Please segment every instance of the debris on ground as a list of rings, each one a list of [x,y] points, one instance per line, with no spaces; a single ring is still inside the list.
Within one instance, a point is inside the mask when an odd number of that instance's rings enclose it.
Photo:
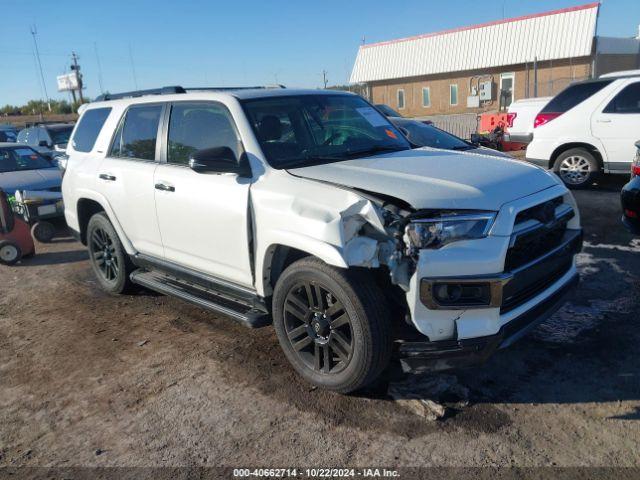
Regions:
[[[148,340],[144,340],[137,343],[139,344],[136,344],[140,347],[142,347],[148,343]]]
[[[394,399],[399,405],[430,421],[434,421],[445,417],[449,411],[466,407],[469,402],[469,392],[468,388],[460,384],[456,376],[447,374],[433,374],[429,375],[409,375],[401,382],[390,383],[387,394]]]

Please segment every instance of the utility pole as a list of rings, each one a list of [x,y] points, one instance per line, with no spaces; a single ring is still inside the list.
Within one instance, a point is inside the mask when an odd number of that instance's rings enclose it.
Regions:
[[[323,79],[324,89],[328,88],[327,87],[328,82],[327,75],[328,72],[325,70],[322,71]]]
[[[82,104],[84,103],[83,92],[82,94],[83,86],[82,76],[80,72],[80,67],[77,62],[79,58],[75,52],[72,52],[72,58],[73,64],[70,70],[75,71],[78,83],[78,90],[80,102]],[[75,102],[75,95],[74,100]]]
[[[47,104],[48,110],[51,111],[51,106],[47,91],[42,68],[36,36],[37,32],[37,28],[35,24],[30,27],[30,31],[33,38],[34,45],[37,62],[39,68],[40,76],[44,93]]]

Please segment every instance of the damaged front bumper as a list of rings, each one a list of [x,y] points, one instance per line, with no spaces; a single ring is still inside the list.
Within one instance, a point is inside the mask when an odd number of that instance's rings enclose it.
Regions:
[[[496,350],[508,347],[527,333],[536,326],[548,318],[562,306],[568,293],[578,284],[579,277],[576,272],[557,290],[543,301],[519,316],[502,326],[497,334],[481,337],[457,340],[431,341],[400,341],[397,352],[404,370],[413,372],[442,370],[456,368],[462,368],[480,364],[487,360]]]

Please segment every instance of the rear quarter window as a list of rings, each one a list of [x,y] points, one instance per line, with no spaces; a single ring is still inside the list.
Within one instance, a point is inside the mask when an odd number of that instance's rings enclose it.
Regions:
[[[541,113],[564,113],[583,102],[601,90],[612,82],[612,80],[597,81],[581,83],[570,86],[561,92],[555,97],[542,109]]]
[[[111,111],[111,108],[94,108],[86,111],[81,118],[79,123],[73,136],[72,143],[73,149],[80,152],[90,152],[93,148],[100,132],[105,122]]]

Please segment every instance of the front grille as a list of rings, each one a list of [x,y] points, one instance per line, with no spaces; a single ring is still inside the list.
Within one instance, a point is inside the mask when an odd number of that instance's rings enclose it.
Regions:
[[[500,311],[502,315],[516,308],[545,290],[567,273],[573,264],[572,255],[571,253],[571,257],[562,262],[553,270],[548,272],[540,278],[535,279],[523,285],[517,285],[517,281],[520,277],[527,276],[527,273],[523,273],[517,274],[515,278],[516,282],[506,286],[503,292],[503,302]]]
[[[504,286],[501,313],[506,313],[525,303],[553,284],[569,271],[572,266],[574,254],[580,250],[582,242],[581,232],[567,229],[568,223],[575,214],[570,205],[563,205],[562,196],[519,212],[516,218],[510,247],[505,260],[505,273],[513,273],[513,278]]]
[[[556,208],[563,204],[562,197],[558,197],[551,200],[529,208],[518,213],[516,217],[515,224],[516,226],[525,222],[528,220],[537,220],[543,223],[546,223],[553,219],[551,217],[555,212]]]
[[[567,228],[567,221],[557,223],[550,228],[543,227],[517,237],[512,247],[508,251],[505,266],[505,271],[511,271],[531,262],[560,245],[564,234]]]
[[[562,209],[563,204],[562,197],[558,197],[524,210],[517,215],[514,226],[514,232],[505,262],[505,271],[511,271],[531,262],[557,247],[560,243],[567,228],[567,224],[574,215],[573,209],[566,204]]]

